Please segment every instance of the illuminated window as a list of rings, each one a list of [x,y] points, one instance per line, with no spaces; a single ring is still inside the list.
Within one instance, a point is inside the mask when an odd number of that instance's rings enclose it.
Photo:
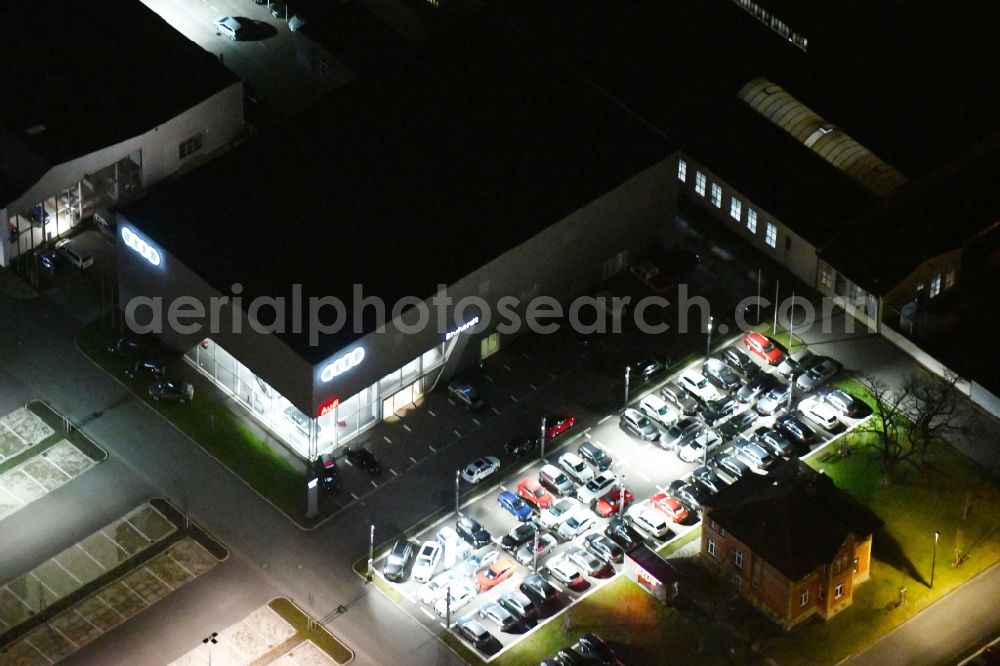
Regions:
[[[737,549],[735,553],[735,566],[740,569],[744,568],[743,567],[743,554],[741,550]]]
[[[940,293],[941,289],[942,276],[939,272],[931,280],[929,296],[932,298],[936,297]]]
[[[918,295],[920,294],[924,291],[926,287],[926,283],[922,281],[919,281],[916,288],[916,292]]]
[[[949,267],[948,271],[945,275],[944,282],[944,288],[948,289],[952,288],[955,284],[956,280],[956,271],[954,267]]]
[[[844,593],[844,583],[841,583],[836,586],[835,591],[835,598],[838,599],[842,597]]]
[[[687,168],[687,163],[683,160],[679,160],[678,165],[678,173],[677,171],[678,180],[682,182],[686,182]]]
[[[695,190],[698,195],[704,196],[706,191],[706,176],[700,172],[696,172],[696,179]]]
[[[765,241],[768,246],[772,248],[776,248],[777,236],[777,229],[775,225],[771,223],[767,223],[765,237]]]
[[[805,589],[800,595],[800,607],[804,607],[808,603],[809,597],[809,591]]]
[[[742,203],[736,198],[734,196],[731,200],[730,211],[730,216],[734,219],[738,221],[741,219],[742,207]]]
[[[203,147],[203,136],[199,133],[188,138],[180,142],[179,147],[179,158],[183,159],[197,151]]]
[[[834,280],[834,272],[831,266],[824,262],[820,262],[820,270],[819,281],[822,287],[833,288]]]
[[[861,291],[860,287],[856,284],[852,283],[850,288],[849,297],[851,301],[856,302],[860,301]]]
[[[713,539],[709,539],[707,543],[707,551],[713,558],[716,553],[716,544]]]
[[[757,226],[757,212],[750,208],[748,208],[747,215],[747,228],[750,233],[755,235]]]
[[[859,567],[859,558],[855,557],[853,561],[853,572],[857,574]]]
[[[716,206],[717,208],[721,208],[722,202],[722,194],[721,187],[713,182],[711,190],[711,198],[712,204]]]

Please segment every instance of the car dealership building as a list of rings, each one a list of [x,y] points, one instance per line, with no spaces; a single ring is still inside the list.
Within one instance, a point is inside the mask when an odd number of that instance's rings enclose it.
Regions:
[[[627,267],[630,259],[672,218],[677,197],[676,150],[663,138],[586,84],[524,53],[506,32],[490,25],[435,39],[386,73],[344,86],[284,132],[255,140],[188,175],[158,187],[143,202],[118,213],[120,302],[141,324],[155,324],[153,313],[163,314],[160,336],[296,453],[309,458],[345,444],[383,418],[401,410],[463,368],[480,363],[524,329],[511,321],[531,313],[529,303],[543,296],[563,302]]]

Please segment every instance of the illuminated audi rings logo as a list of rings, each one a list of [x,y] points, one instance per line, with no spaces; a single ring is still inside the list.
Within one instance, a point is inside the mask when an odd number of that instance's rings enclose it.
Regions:
[[[146,241],[129,228],[122,226],[121,237],[125,245],[144,258],[146,261],[155,266],[159,266],[161,262],[161,258],[159,252]]]
[[[325,366],[321,372],[320,379],[324,382],[329,382],[335,377],[359,365],[363,360],[365,356],[365,351],[363,347],[357,347]]]

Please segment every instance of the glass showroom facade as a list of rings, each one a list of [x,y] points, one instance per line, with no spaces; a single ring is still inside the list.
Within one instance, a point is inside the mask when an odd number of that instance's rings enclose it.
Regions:
[[[303,413],[223,348],[210,339],[205,339],[186,354],[186,360],[234,398],[236,402],[298,454],[310,458],[345,444],[382,419],[410,408],[417,400],[434,387],[453,344],[443,343],[431,349],[347,399],[339,402],[314,419]]]

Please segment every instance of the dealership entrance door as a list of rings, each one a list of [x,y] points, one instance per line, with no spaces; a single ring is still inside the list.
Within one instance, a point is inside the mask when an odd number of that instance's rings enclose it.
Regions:
[[[384,418],[395,414],[400,415],[413,406],[417,399],[419,399],[422,395],[421,385],[424,380],[418,380],[405,387],[383,400],[382,414]]]

